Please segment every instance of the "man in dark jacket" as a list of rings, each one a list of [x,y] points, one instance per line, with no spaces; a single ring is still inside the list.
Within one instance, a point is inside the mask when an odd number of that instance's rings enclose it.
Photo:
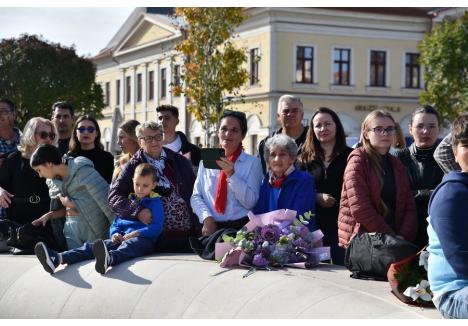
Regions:
[[[158,122],[162,124],[164,137],[163,146],[170,149],[174,152],[179,153],[190,159],[194,167],[198,167],[201,157],[201,152],[199,147],[189,142],[185,134],[180,131],[176,131],[176,128],[179,122],[179,115],[177,107],[170,105],[161,105],[156,108]]]
[[[298,154],[300,154],[301,148],[306,138],[308,127],[304,127],[302,123],[303,117],[304,116],[303,105],[299,97],[288,95],[283,95],[278,99],[277,119],[281,127],[271,135],[283,133],[294,139],[299,149]],[[266,163],[264,157],[264,148],[266,140],[271,137],[267,137],[260,142],[258,151],[258,155],[261,160],[262,167],[264,175],[266,172]]]
[[[52,115],[51,120],[54,124],[57,130],[59,137],[59,141],[58,146],[60,151],[62,155],[67,153],[69,149],[69,144],[72,134],[75,121],[74,110],[73,106],[67,102],[60,101],[53,104],[52,109]]]

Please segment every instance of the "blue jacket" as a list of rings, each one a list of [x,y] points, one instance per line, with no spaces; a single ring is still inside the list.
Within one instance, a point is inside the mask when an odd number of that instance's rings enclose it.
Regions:
[[[468,237],[466,236],[468,229],[467,207],[468,199],[468,173],[452,172],[443,178],[442,182],[435,190],[429,202],[428,232],[429,238],[429,243],[428,250],[430,254],[429,257],[428,276],[431,289],[434,293],[434,301],[437,305],[441,295],[446,292],[458,290],[468,286]]]
[[[141,207],[150,209],[152,214],[152,222],[147,225],[136,219],[128,219],[118,216],[115,219],[110,228],[110,238],[114,233],[127,234],[134,231],[138,231],[141,237],[157,239],[163,230],[164,218],[164,213],[161,198],[157,193],[152,192],[149,197],[144,198],[140,201]],[[136,200],[134,193],[130,195],[131,200]]]
[[[253,210],[254,214],[260,214],[268,212],[272,210],[272,207],[276,206],[276,209],[289,209],[297,211],[297,216],[301,215],[309,211],[315,214],[315,203],[316,199],[315,182],[314,177],[305,172],[295,169],[284,181],[280,190],[278,200],[276,204],[270,205],[271,194],[275,189],[270,185],[268,172],[264,177],[260,190],[259,200]],[[316,228],[316,220],[314,216],[309,222],[307,226],[313,232]]]

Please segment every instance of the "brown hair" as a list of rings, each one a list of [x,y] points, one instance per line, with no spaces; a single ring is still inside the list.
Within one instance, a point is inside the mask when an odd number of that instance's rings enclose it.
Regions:
[[[157,182],[158,180],[156,169],[150,164],[148,163],[140,163],[136,168],[134,172],[134,177],[141,176],[143,177],[148,176],[152,176],[153,182]]]
[[[83,115],[78,118],[74,125],[72,134],[69,145],[69,151],[73,153],[77,153],[81,149],[81,145],[77,137],[76,133],[79,123],[85,120],[91,121],[94,125],[96,129],[96,137],[94,141],[95,148],[105,149],[101,143],[101,132],[98,124],[95,118],[89,115]]]
[[[395,134],[395,138],[393,144],[394,144],[393,147],[399,149],[404,149],[406,146],[406,141],[401,128],[400,124],[397,122],[395,122],[395,129],[396,127]]]
[[[468,143],[468,114],[464,114],[462,115],[457,117],[452,124],[452,147],[456,147],[459,143],[466,144]]]
[[[321,113],[330,115],[336,126],[335,145],[333,149],[332,158],[337,156],[346,146],[346,138],[343,126],[336,112],[328,108],[324,107],[320,107],[313,115],[310,121],[309,127],[304,144],[302,148],[301,153],[298,157],[298,161],[304,164],[311,161],[319,159],[323,161],[325,160],[324,153],[319,140],[317,139],[314,131],[313,120],[317,114]]]
[[[383,187],[383,181],[382,177],[383,169],[383,164],[381,155],[371,144],[369,139],[364,136],[366,134],[371,131],[371,125],[375,119],[380,118],[388,118],[395,123],[395,120],[389,112],[382,110],[374,110],[367,115],[364,120],[361,127],[361,134],[362,146],[369,158],[370,163],[372,167],[376,173],[378,177],[380,182],[381,188]],[[385,217],[388,213],[388,209],[382,199],[379,206],[377,209],[381,215]]]

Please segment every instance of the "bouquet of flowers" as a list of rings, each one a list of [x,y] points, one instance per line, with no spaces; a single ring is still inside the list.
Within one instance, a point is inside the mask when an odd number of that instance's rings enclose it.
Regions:
[[[433,306],[432,299],[433,295],[430,289],[427,279],[427,266],[429,253],[423,249],[418,253],[403,260],[395,263],[390,266],[387,276],[392,288],[392,292],[402,301],[408,304],[422,306]]]
[[[215,257],[220,263],[221,267],[244,266],[254,268],[270,269],[274,267],[292,266],[302,268],[309,268],[318,265],[320,261],[330,259],[330,248],[322,246],[323,233],[319,230],[310,232],[306,226],[313,214],[308,212],[296,219],[296,211],[283,209],[258,215],[248,212],[249,221],[234,237],[226,236],[222,237],[224,242],[216,244]]]

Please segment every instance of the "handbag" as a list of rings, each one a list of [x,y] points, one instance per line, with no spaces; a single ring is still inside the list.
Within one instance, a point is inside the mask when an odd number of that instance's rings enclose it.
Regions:
[[[350,277],[362,279],[367,279],[387,281],[387,272],[390,265],[395,262],[416,254],[419,250],[418,246],[410,242],[387,234],[379,233],[359,233],[349,243],[345,253],[345,265],[352,273]]]

